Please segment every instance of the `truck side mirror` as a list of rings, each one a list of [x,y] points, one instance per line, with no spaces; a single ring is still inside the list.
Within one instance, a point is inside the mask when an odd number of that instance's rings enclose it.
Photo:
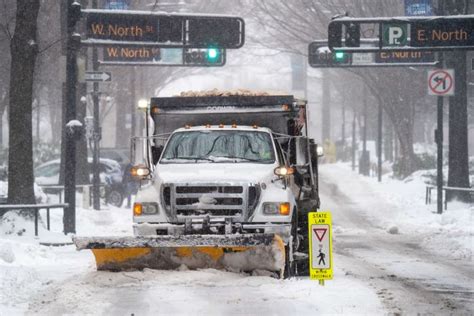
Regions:
[[[160,157],[163,150],[163,146],[153,146],[151,147],[152,151],[152,155],[153,165],[156,165]]]
[[[296,166],[298,167],[302,167],[307,166],[310,162],[309,158],[308,145],[308,138],[304,137],[296,137],[295,139],[296,161]]]

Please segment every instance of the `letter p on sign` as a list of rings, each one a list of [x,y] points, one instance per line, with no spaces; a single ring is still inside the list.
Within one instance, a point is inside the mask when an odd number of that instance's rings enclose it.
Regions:
[[[403,35],[403,31],[402,28],[398,27],[390,27],[389,30],[389,44],[394,45],[400,45],[400,37],[401,39]]]
[[[382,42],[384,46],[402,46],[407,44],[407,24],[383,24]]]

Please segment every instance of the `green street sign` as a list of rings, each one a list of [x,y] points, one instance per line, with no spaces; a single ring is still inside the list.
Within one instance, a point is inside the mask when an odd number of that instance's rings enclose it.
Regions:
[[[383,46],[403,46],[407,45],[407,39],[408,35],[407,28],[407,24],[397,23],[382,23],[382,40]]]

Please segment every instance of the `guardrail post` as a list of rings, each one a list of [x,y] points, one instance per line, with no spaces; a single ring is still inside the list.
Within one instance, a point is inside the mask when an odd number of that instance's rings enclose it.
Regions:
[[[49,232],[50,229],[50,208],[47,208],[47,228]]]
[[[38,214],[39,210],[37,209],[35,209],[35,236],[38,236]]]

